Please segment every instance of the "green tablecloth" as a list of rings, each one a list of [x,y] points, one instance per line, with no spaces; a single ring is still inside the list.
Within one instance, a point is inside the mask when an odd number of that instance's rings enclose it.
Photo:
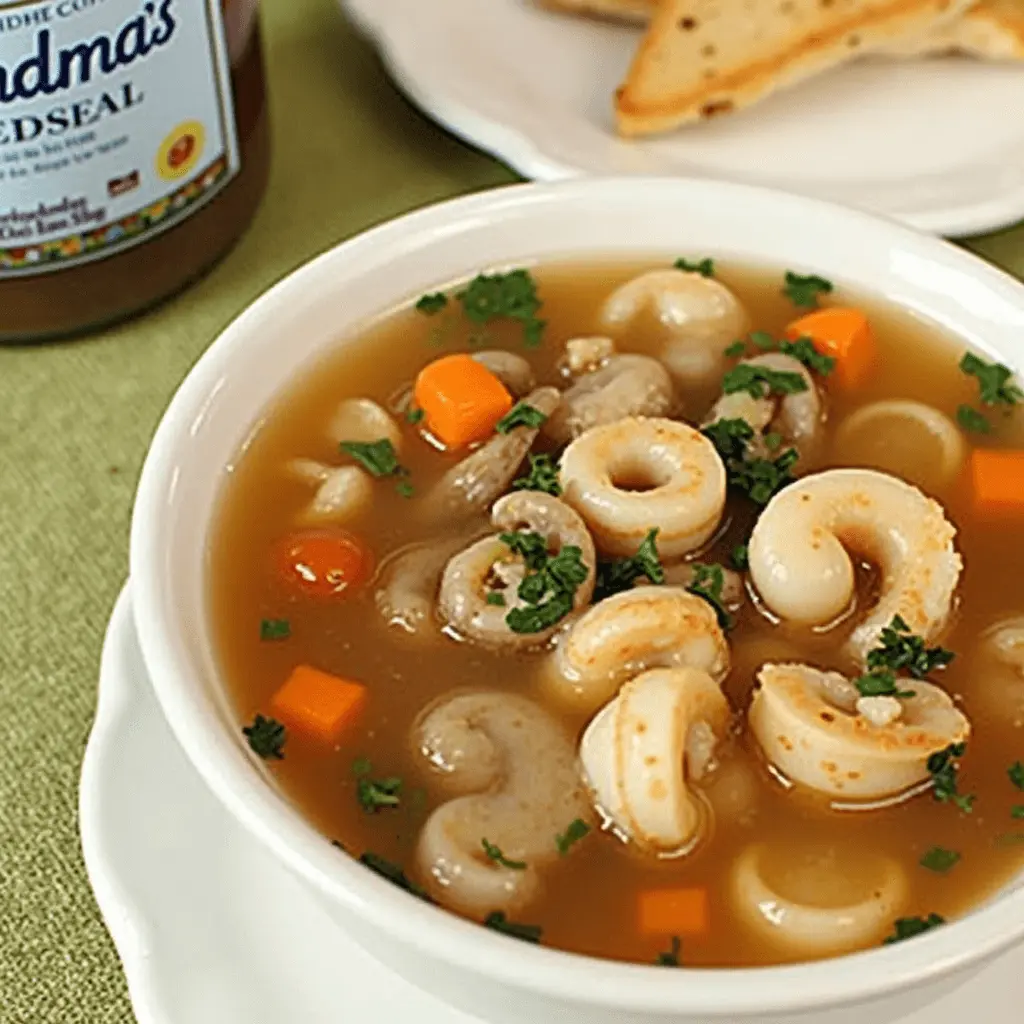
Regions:
[[[266,287],[309,256],[366,227],[438,198],[511,181],[513,174],[448,137],[412,110],[391,86],[368,47],[341,21],[331,0],[266,0],[264,14],[275,142],[271,187],[255,223],[238,248],[211,275],[176,301],[144,318],[79,343],[0,351],[0,443],[4,457],[0,486],[0,1024],[100,1024],[132,1020],[118,964],[87,885],[78,845],[76,811],[79,766],[93,711],[101,636],[115,596],[126,573],[129,513],[138,470],[159,414],[189,367],[224,325]],[[972,242],[977,251],[1019,273],[1024,273],[1024,227]]]

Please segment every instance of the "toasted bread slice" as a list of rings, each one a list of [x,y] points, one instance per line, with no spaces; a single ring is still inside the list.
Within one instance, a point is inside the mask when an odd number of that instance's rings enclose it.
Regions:
[[[610,20],[641,24],[649,21],[657,5],[657,0],[537,0],[541,6],[568,13],[578,14]]]
[[[1024,0],[979,0],[960,19],[920,36],[895,42],[883,48],[887,55],[905,57],[925,56],[957,52],[988,60],[1024,60]]]
[[[616,99],[617,128],[623,136],[653,134],[749,106],[762,98],[895,40],[917,36],[956,19],[970,4],[970,0],[792,0],[754,5],[745,0],[662,0]]]

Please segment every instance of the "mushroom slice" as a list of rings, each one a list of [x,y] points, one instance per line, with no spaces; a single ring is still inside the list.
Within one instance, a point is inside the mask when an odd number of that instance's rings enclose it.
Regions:
[[[749,846],[735,861],[729,883],[735,912],[746,925],[774,947],[783,946],[801,958],[829,956],[855,950],[880,941],[906,903],[908,886],[902,867],[892,859],[865,851],[861,846],[795,842]]]
[[[690,782],[700,779],[712,766],[715,748],[727,730],[730,714],[728,703],[712,676],[696,668],[652,669],[633,678],[622,687],[617,697],[602,709],[584,733],[579,754],[598,805],[625,838],[647,852],[666,855],[686,853],[698,841],[706,825],[706,806],[691,790]]]
[[[900,795],[929,779],[928,763],[929,756],[968,739],[970,724],[942,688],[920,680],[906,680],[906,689],[915,695],[899,699],[898,717],[859,696],[856,687],[840,674],[800,664],[771,664],[763,666],[749,713],[749,724],[767,759],[789,780],[842,801],[871,801]]]

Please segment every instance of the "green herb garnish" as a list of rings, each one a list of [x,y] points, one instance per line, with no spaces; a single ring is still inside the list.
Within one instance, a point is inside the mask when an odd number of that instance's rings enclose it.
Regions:
[[[861,697],[874,697],[889,696],[899,698],[907,698],[915,696],[915,690],[900,690],[896,684],[896,677],[894,673],[885,669],[876,669],[855,680],[855,685]]]
[[[745,572],[749,570],[749,550],[747,544],[739,544],[734,546],[730,553],[730,561],[734,569],[741,572]]]
[[[835,369],[836,361],[834,357],[819,352],[815,347],[812,340],[806,337],[801,337],[794,341],[783,340],[779,342],[779,351],[796,359],[802,363],[810,370],[825,378]]]
[[[411,424],[418,424],[423,421],[425,414],[423,409],[411,406],[405,411],[405,419]]]
[[[375,478],[404,474],[408,471],[399,463],[397,453],[391,441],[385,438],[372,442],[340,441],[340,449],[360,463]]]
[[[959,366],[962,372],[977,379],[978,383],[980,400],[986,406],[1004,405],[1010,407],[1014,406],[1024,398],[1024,392],[1016,384],[1012,383],[1013,371],[1002,364],[988,362],[969,352],[963,356]]]
[[[406,480],[401,480],[395,484],[395,491],[402,497],[408,499],[414,497],[415,493],[415,489],[413,485]]]
[[[380,779],[373,779],[365,777],[359,779],[357,786],[357,796],[362,809],[368,813],[375,813],[385,808],[397,808],[400,804],[400,796],[403,784],[401,779],[397,777],[391,777]]]
[[[884,940],[884,944],[891,944],[915,937],[946,923],[944,918],[937,914],[931,913],[926,918],[918,917],[910,917],[897,919],[894,924],[894,933]]]
[[[746,342],[741,339],[730,344],[722,353],[728,358],[737,358],[743,356],[746,351]]]
[[[506,606],[507,602],[503,594],[498,591],[494,591],[492,590],[487,593],[485,600],[488,605],[502,607]]]
[[[966,431],[983,434],[990,434],[992,429],[990,422],[984,415],[968,405],[962,404],[957,407],[956,417],[959,424]]]
[[[686,272],[697,273],[705,277],[710,278],[714,277],[715,271],[714,262],[712,258],[707,258],[692,262],[684,258],[680,258],[675,261],[674,268]]]
[[[631,589],[638,579],[645,578],[652,584],[664,584],[665,575],[656,546],[658,528],[653,528],[648,532],[634,556],[614,561],[599,563],[594,598],[595,603],[611,595]]]
[[[524,870],[528,867],[525,861],[519,861],[511,860],[504,855],[501,849],[484,838],[481,844],[484,851],[488,859],[507,869],[514,870]]]
[[[539,943],[542,935],[542,927],[517,923],[509,921],[504,912],[497,911],[488,915],[484,922],[485,927],[501,933],[507,936],[532,943]]]
[[[954,653],[941,647],[927,648],[922,638],[911,633],[910,628],[901,616],[895,615],[888,626],[882,629],[879,638],[879,645],[868,654],[867,663],[869,669],[890,669],[894,671],[906,670],[915,678],[922,679],[937,669],[947,667],[954,659]]]
[[[251,725],[242,728],[242,732],[246,737],[250,747],[256,755],[266,760],[283,759],[284,755],[282,751],[287,737],[285,726],[276,720],[257,713]]]
[[[287,639],[291,636],[291,629],[289,620],[269,619],[265,619],[261,621],[260,632],[260,637],[261,641],[277,641]]]
[[[776,342],[774,337],[770,332],[764,331],[753,331],[748,336],[751,343],[760,350],[765,352],[773,350],[776,346]]]
[[[588,835],[591,829],[589,825],[578,817],[570,823],[565,832],[556,836],[556,846],[561,857],[567,855],[571,847]]]
[[[724,373],[722,381],[722,390],[724,394],[746,392],[754,398],[764,398],[773,394],[780,395],[800,393],[808,390],[807,381],[801,373],[775,370],[767,367],[751,363],[741,363]]]
[[[576,591],[589,574],[588,568],[582,561],[582,550],[576,545],[566,545],[555,555],[549,555],[545,538],[537,533],[515,532],[501,534],[500,539],[516,554],[522,557],[529,571],[518,586],[517,595],[527,606],[511,609],[504,619],[513,632],[520,634],[539,633],[555,625],[571,612]]]
[[[792,469],[799,457],[795,449],[787,449],[773,459],[748,457],[747,448],[754,435],[754,429],[742,418],[716,420],[701,431],[711,440],[726,466],[728,481],[731,486],[744,493],[758,505],[764,505],[780,490],[793,480]]]
[[[400,866],[372,852],[365,852],[360,858],[360,862],[365,866],[393,884],[428,903],[433,902],[426,890],[411,880]]]
[[[497,423],[495,429],[499,434],[506,434],[516,427],[523,426],[534,428],[539,428],[548,418],[546,414],[524,401],[520,401],[503,417]]]
[[[1010,817],[1016,820],[1024,819],[1024,805],[1016,805],[1011,808]]]
[[[415,309],[421,313],[430,316],[434,315],[445,309],[448,303],[448,298],[444,293],[438,292],[423,295],[415,304]]]
[[[659,953],[655,962],[657,966],[670,967],[680,967],[681,941],[678,936],[672,936],[669,951]]]
[[[770,432],[764,435],[763,439],[765,446],[768,450],[773,452],[780,449],[784,441],[783,436],[776,432]]]
[[[692,563],[693,577],[686,589],[691,593],[702,598],[710,604],[715,611],[720,627],[725,630],[731,629],[733,625],[733,619],[725,607],[722,598],[722,592],[724,585],[724,571],[722,566],[718,564],[712,564]]]
[[[1017,761],[1007,769],[1007,774],[1012,784],[1018,789],[1024,791],[1024,763]]]
[[[931,755],[927,761],[927,768],[932,777],[934,799],[940,802],[951,802],[965,813],[970,813],[975,799],[973,795],[960,794],[958,787],[959,760],[966,751],[966,743],[951,744],[946,748]]]
[[[517,269],[504,274],[478,275],[458,296],[466,316],[471,322],[482,325],[498,319],[512,319],[522,322],[524,342],[528,347],[536,347],[541,342],[546,322],[536,316],[543,304],[537,294],[536,284],[530,273],[524,269]]]
[[[942,874],[951,870],[961,859],[961,853],[939,846],[934,846],[921,857],[919,862],[921,866],[931,871]]]
[[[834,289],[833,283],[817,275],[800,275],[790,271],[785,272],[785,283],[782,291],[796,307],[811,309],[817,308],[819,296],[831,293]]]
[[[518,478],[513,481],[511,487],[515,490],[531,490],[546,493],[556,497],[560,496],[562,491],[558,476],[558,467],[552,456],[545,454],[531,455],[529,457],[529,472],[523,477]]]

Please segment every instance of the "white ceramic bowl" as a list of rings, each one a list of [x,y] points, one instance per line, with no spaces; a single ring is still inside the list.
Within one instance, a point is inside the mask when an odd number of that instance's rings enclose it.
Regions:
[[[321,906],[370,951],[415,983],[490,1021],[526,1024],[647,1024],[655,1022],[788,1021],[815,1009],[814,1023],[885,1022],[940,995],[1024,934],[1024,892],[1018,886],[963,919],[912,941],[817,964],[749,970],[670,970],[592,960],[510,940],[413,899],[333,849],[291,806],[249,756],[217,675],[207,614],[206,557],[213,509],[234,461],[283,383],[307,372],[326,351],[346,343],[365,321],[420,294],[481,270],[567,257],[710,255],[818,273],[850,286],[885,296],[958,334],[965,342],[1021,370],[1024,329],[1024,286],[948,244],[860,213],[767,191],[701,180],[592,180],[518,186],[435,206],[370,231],[314,260],[268,292],[224,331],[181,386],[157,432],[142,475],[132,528],[131,559],[136,620],[144,656],[165,714],[185,751],[207,783],[250,834],[313,890]]]

